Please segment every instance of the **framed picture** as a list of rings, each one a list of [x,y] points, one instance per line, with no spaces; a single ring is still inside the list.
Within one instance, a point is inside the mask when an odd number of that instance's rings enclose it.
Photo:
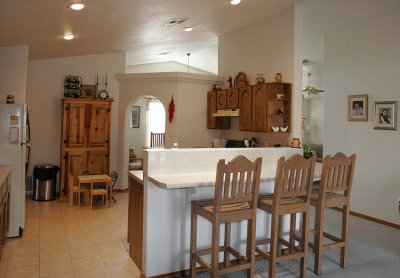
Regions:
[[[140,126],[140,106],[134,106],[132,107],[131,116],[131,128],[139,128]]]
[[[82,85],[81,87],[80,98],[91,99],[96,99],[97,95],[97,86],[95,85]]]
[[[379,101],[375,102],[375,112],[374,129],[396,130],[397,112],[397,101]]]
[[[368,95],[366,94],[364,95],[352,95],[348,96],[348,120],[351,121],[368,121]]]

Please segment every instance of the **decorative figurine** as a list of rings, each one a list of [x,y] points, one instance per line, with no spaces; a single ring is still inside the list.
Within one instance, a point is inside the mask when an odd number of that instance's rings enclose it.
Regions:
[[[229,84],[229,88],[232,88],[232,78],[233,77],[229,76],[227,81]]]
[[[257,85],[258,84],[264,84],[265,82],[265,78],[264,78],[262,73],[258,73],[255,81]]]
[[[275,77],[275,81],[277,82],[281,82],[283,77],[281,73],[277,73]]]

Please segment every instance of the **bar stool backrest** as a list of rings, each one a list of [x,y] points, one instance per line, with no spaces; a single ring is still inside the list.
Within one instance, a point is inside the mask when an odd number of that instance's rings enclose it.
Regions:
[[[321,196],[325,196],[325,192],[332,192],[343,191],[343,195],[346,197],[350,197],[350,195],[353,177],[356,158],[356,153],[348,157],[341,152],[338,152],[332,157],[329,155],[324,158],[323,163],[321,178],[320,192]]]
[[[240,203],[248,203],[255,211],[257,207],[258,194],[260,181],[262,158],[260,157],[253,162],[252,162],[240,154],[227,164],[225,164],[225,159],[219,160],[217,166],[214,201],[214,213],[217,214],[221,211],[221,205],[226,205]]]
[[[295,154],[286,161],[285,157],[281,157],[278,161],[275,183],[274,196],[274,203],[279,204],[281,199],[285,199],[293,197],[302,199],[306,202],[308,202],[310,198],[310,194],[312,186],[313,181],[316,158],[315,156],[307,160],[300,155],[299,154]]]
[[[151,131],[151,148],[164,148],[165,146],[165,133],[152,133]]]

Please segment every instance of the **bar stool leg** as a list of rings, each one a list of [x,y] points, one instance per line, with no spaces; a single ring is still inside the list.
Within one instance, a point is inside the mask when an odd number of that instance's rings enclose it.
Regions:
[[[220,223],[218,220],[214,219],[212,226],[212,233],[213,233],[211,257],[211,278],[218,278],[218,272],[219,264],[218,266],[219,256],[219,251],[220,231]]]
[[[349,208],[346,204],[344,207],[343,205],[342,218],[342,231],[341,238],[344,243],[344,247],[341,248],[340,260],[340,264],[342,268],[345,268],[347,265],[347,256],[348,236],[349,216]]]
[[[290,252],[293,252],[294,250],[295,245],[295,241],[296,223],[296,213],[294,213],[290,215],[290,228],[289,247]]]
[[[318,275],[322,274],[321,273],[322,256],[323,250],[323,236],[324,214],[324,210],[323,206],[322,208],[318,206],[316,207],[315,216],[315,226],[316,232],[314,236],[314,248],[315,248],[314,252],[315,256],[314,269],[314,273]]]
[[[198,253],[197,252],[197,214],[195,213],[193,207],[191,210],[191,231],[190,258],[190,276],[191,278],[195,278],[196,276],[196,262],[194,259],[194,254]]]
[[[246,255],[249,260],[250,258],[250,269],[247,270],[247,278],[253,278],[255,274],[255,255],[256,235],[256,221],[250,220],[248,220],[247,239],[247,253]]]
[[[230,241],[231,231],[231,223],[225,223],[225,235],[224,248],[225,246],[224,255],[224,263],[225,267],[229,267],[230,265],[230,254],[227,249],[229,246],[230,248],[231,239]]]
[[[278,229],[277,246],[277,256],[281,256],[282,254],[282,245],[280,241],[280,240],[282,237],[282,231],[283,219],[283,215],[279,215],[279,222]],[[291,250],[290,251],[291,253]]]
[[[307,272],[307,268],[308,248],[309,228],[309,208],[307,211],[303,213],[302,224],[302,243],[299,245],[301,246],[304,253],[304,257],[301,258],[300,263],[300,277],[302,278],[306,278]]]
[[[269,276],[267,276],[272,278],[276,276],[276,268],[277,250],[278,232],[279,216],[278,214],[277,216],[275,212],[272,213],[271,226],[271,234],[270,251],[269,272]]]

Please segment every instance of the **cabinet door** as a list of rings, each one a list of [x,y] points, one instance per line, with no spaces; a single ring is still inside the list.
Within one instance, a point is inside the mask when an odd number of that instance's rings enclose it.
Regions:
[[[106,146],[109,142],[109,130],[110,112],[109,105],[101,103],[99,104],[93,104],[88,107],[90,111],[88,114],[89,119],[87,120],[91,123],[88,123],[89,128],[88,135],[88,147],[101,147]]]
[[[207,93],[207,128],[210,129],[215,129],[216,127],[216,118],[211,115],[214,113],[216,113],[217,108],[216,107],[216,91],[211,91]]]
[[[239,104],[238,89],[236,88],[232,89],[228,89],[226,92],[227,96],[227,108],[230,109],[234,109],[239,108]]]
[[[226,109],[227,105],[227,99],[226,90],[222,90],[224,91],[217,91],[217,109]]]
[[[240,108],[239,113],[239,130],[244,131],[251,131],[252,129],[252,104],[251,87],[241,87],[243,88],[239,88],[238,92],[239,98],[239,104]]]
[[[252,86],[252,126],[253,131],[258,131],[262,132],[266,131],[267,113],[267,97],[266,88],[265,84],[260,85]]]
[[[71,103],[64,106],[66,118],[65,132],[62,134],[65,134],[64,142],[66,147],[83,147],[85,144],[85,104],[79,103]]]
[[[109,170],[108,168],[109,168],[108,164],[109,156],[106,151],[89,151],[87,155],[88,155],[87,165],[88,173],[93,175],[98,174],[108,174]]]

